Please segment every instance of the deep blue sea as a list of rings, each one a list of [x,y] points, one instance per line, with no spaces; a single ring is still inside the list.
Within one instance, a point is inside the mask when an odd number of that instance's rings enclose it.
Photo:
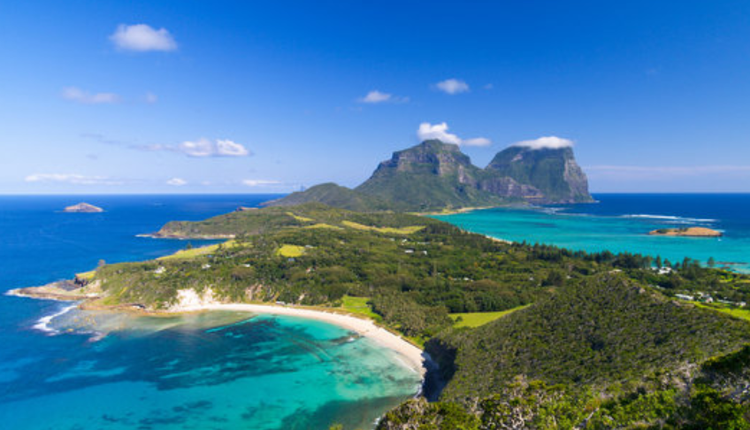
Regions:
[[[571,249],[596,252],[606,250],[617,252],[623,251],[661,257],[677,263],[688,257],[705,263],[712,257],[720,265],[742,272],[750,273],[750,194],[594,194],[598,203],[524,208],[502,208],[436,217],[468,230],[498,238],[520,242],[553,244]],[[648,232],[655,229],[688,226],[702,226],[722,231],[724,236],[720,238],[702,238],[649,236]]]
[[[335,422],[344,424],[347,429],[372,427],[376,417],[417,392],[420,377],[392,352],[341,328],[317,321],[229,312],[213,312],[194,315],[156,318],[69,309],[70,304],[0,295],[0,429],[72,429],[326,429]],[[143,260],[169,254],[187,246],[185,241],[148,239],[136,235],[156,231],[169,220],[197,220],[232,211],[239,206],[253,206],[277,196],[226,195],[218,196],[0,196],[0,291],[49,283],[96,267],[100,258],[108,262]],[[83,201],[102,207],[107,211],[99,214],[61,213],[63,207]]]

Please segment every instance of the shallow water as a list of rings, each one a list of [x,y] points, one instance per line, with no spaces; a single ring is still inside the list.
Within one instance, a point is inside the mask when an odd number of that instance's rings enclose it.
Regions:
[[[325,429],[334,422],[345,424],[345,428],[371,428],[376,417],[418,391],[420,376],[391,351],[340,327],[318,321],[282,316],[267,316],[236,312],[213,312],[167,317],[147,317],[70,309],[68,303],[0,296],[0,411],[0,429]],[[165,255],[185,246],[187,242],[138,238],[136,234],[152,232],[171,219],[201,219],[268,200],[269,196],[93,196],[85,197],[0,197],[0,284],[3,290],[51,282],[95,267],[98,260],[131,261]],[[84,200],[108,210],[102,214],[63,214],[59,208]]]
[[[552,244],[571,249],[595,252],[606,250],[617,252],[624,251],[662,257],[677,263],[687,256],[705,263],[712,257],[718,262],[731,263],[728,267],[741,272],[750,273],[750,194],[595,194],[598,203],[535,208],[510,208],[485,210],[453,215],[434,217],[454,224],[464,229],[498,238],[519,242]],[[655,229],[686,226],[703,226],[723,231],[724,238],[700,238],[649,236],[648,232]]]

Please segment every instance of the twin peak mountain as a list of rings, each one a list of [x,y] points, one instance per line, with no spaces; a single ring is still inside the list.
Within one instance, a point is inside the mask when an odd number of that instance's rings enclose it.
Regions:
[[[486,168],[482,169],[473,165],[469,157],[461,152],[457,145],[444,143],[438,140],[427,140],[411,148],[393,153],[391,159],[382,162],[368,180],[352,190],[330,182],[266,203],[270,206],[286,206],[314,202],[319,202],[335,207],[358,211],[392,210],[397,211],[435,211],[474,207],[485,207],[526,202],[540,204],[582,203],[594,201],[588,191],[587,177],[575,160],[572,148],[534,148],[519,146],[511,146],[498,153]]]

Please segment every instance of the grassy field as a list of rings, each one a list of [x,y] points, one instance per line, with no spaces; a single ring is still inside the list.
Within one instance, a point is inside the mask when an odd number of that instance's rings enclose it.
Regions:
[[[362,315],[380,322],[381,318],[380,315],[375,314],[368,303],[369,297],[360,297],[344,296],[342,299],[342,308],[348,312],[355,314]]]
[[[477,327],[486,324],[511,313],[529,306],[530,305],[526,305],[504,311],[494,312],[462,313],[454,313],[449,315],[455,322],[454,327],[460,328],[461,327]],[[460,316],[461,320],[457,321]]]
[[[705,304],[697,302],[693,302],[696,306],[721,312],[732,316],[738,318],[750,321],[750,310],[742,308],[738,308],[732,307],[722,304]]]
[[[283,257],[291,258],[298,257],[302,256],[304,254],[305,248],[301,246],[295,245],[291,245],[285,244],[276,252]]]
[[[237,243],[233,240],[229,240],[223,243],[181,250],[173,254],[158,258],[157,260],[168,260],[189,259],[200,256],[205,255],[211,254],[217,251],[220,246],[225,247],[232,247]]]
[[[323,223],[319,223],[315,224],[302,227],[304,229],[329,229],[340,230],[343,228],[336,226],[332,225]]]
[[[381,233],[393,234],[406,235],[414,233],[419,231],[425,228],[424,226],[409,226],[400,228],[386,227],[377,227],[369,226],[346,220],[340,222],[346,226],[354,229],[361,230],[373,231]]]
[[[288,215],[294,218],[299,221],[304,222],[312,222],[315,221],[311,218],[300,216],[295,214],[291,212],[287,212],[287,216]]]

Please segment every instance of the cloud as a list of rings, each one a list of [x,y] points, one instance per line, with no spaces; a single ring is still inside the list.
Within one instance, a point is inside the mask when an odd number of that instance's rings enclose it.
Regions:
[[[153,51],[173,51],[177,49],[177,44],[172,35],[164,28],[157,30],[145,24],[140,24],[130,25],[120,24],[110,38],[110,39],[118,49],[122,50],[142,52]]]
[[[444,122],[437,124],[431,124],[427,122],[422,122],[417,131],[417,135],[420,141],[435,139],[439,140],[445,143],[449,143],[458,145],[473,146],[487,146],[491,144],[491,142],[488,138],[481,137],[466,139],[462,139],[456,135],[448,132],[448,125]]]
[[[358,100],[361,102],[364,103],[382,103],[391,100],[393,94],[384,93],[377,90],[372,90],[364,97]]]
[[[188,184],[189,183],[185,180],[180,178],[174,177],[176,178],[172,178],[167,181],[166,182],[167,185],[174,186],[183,186]]]
[[[470,90],[468,85],[465,81],[451,78],[437,83],[435,86],[441,91],[451,95],[467,92]]]
[[[99,176],[86,176],[78,174],[67,174],[55,173],[49,174],[38,173],[26,176],[24,180],[27,182],[52,183],[64,183],[78,185],[119,185],[123,183],[122,181],[117,181],[107,177]]]
[[[62,92],[62,96],[64,99],[84,104],[112,104],[120,102],[120,98],[117,94],[111,93],[89,93],[76,87],[65,87]]]
[[[251,155],[250,151],[243,145],[227,139],[219,139],[213,140],[202,138],[195,141],[185,141],[177,145],[166,145],[162,144],[144,145],[130,145],[129,147],[135,149],[152,152],[164,151],[181,153],[191,157],[201,158],[212,157],[242,157]]]
[[[557,149],[569,147],[573,147],[573,141],[567,139],[554,136],[545,136],[537,139],[531,140],[527,140],[514,143],[512,146],[516,146],[525,147],[532,149]]]
[[[361,103],[375,104],[382,103],[405,103],[409,101],[409,97],[403,97],[395,96],[389,93],[385,93],[377,90],[373,90],[369,92],[365,96],[356,100]]]
[[[282,182],[274,180],[268,180],[250,179],[246,179],[242,181],[243,185],[250,187],[271,186],[278,185],[282,185]]]
[[[143,101],[148,104],[154,104],[158,101],[158,97],[154,94],[150,92],[147,92],[143,98]]]
[[[248,156],[250,153],[244,146],[230,140],[219,139],[212,141],[208,139],[202,138],[196,141],[185,141],[177,146],[178,151],[192,157],[235,157]]]

